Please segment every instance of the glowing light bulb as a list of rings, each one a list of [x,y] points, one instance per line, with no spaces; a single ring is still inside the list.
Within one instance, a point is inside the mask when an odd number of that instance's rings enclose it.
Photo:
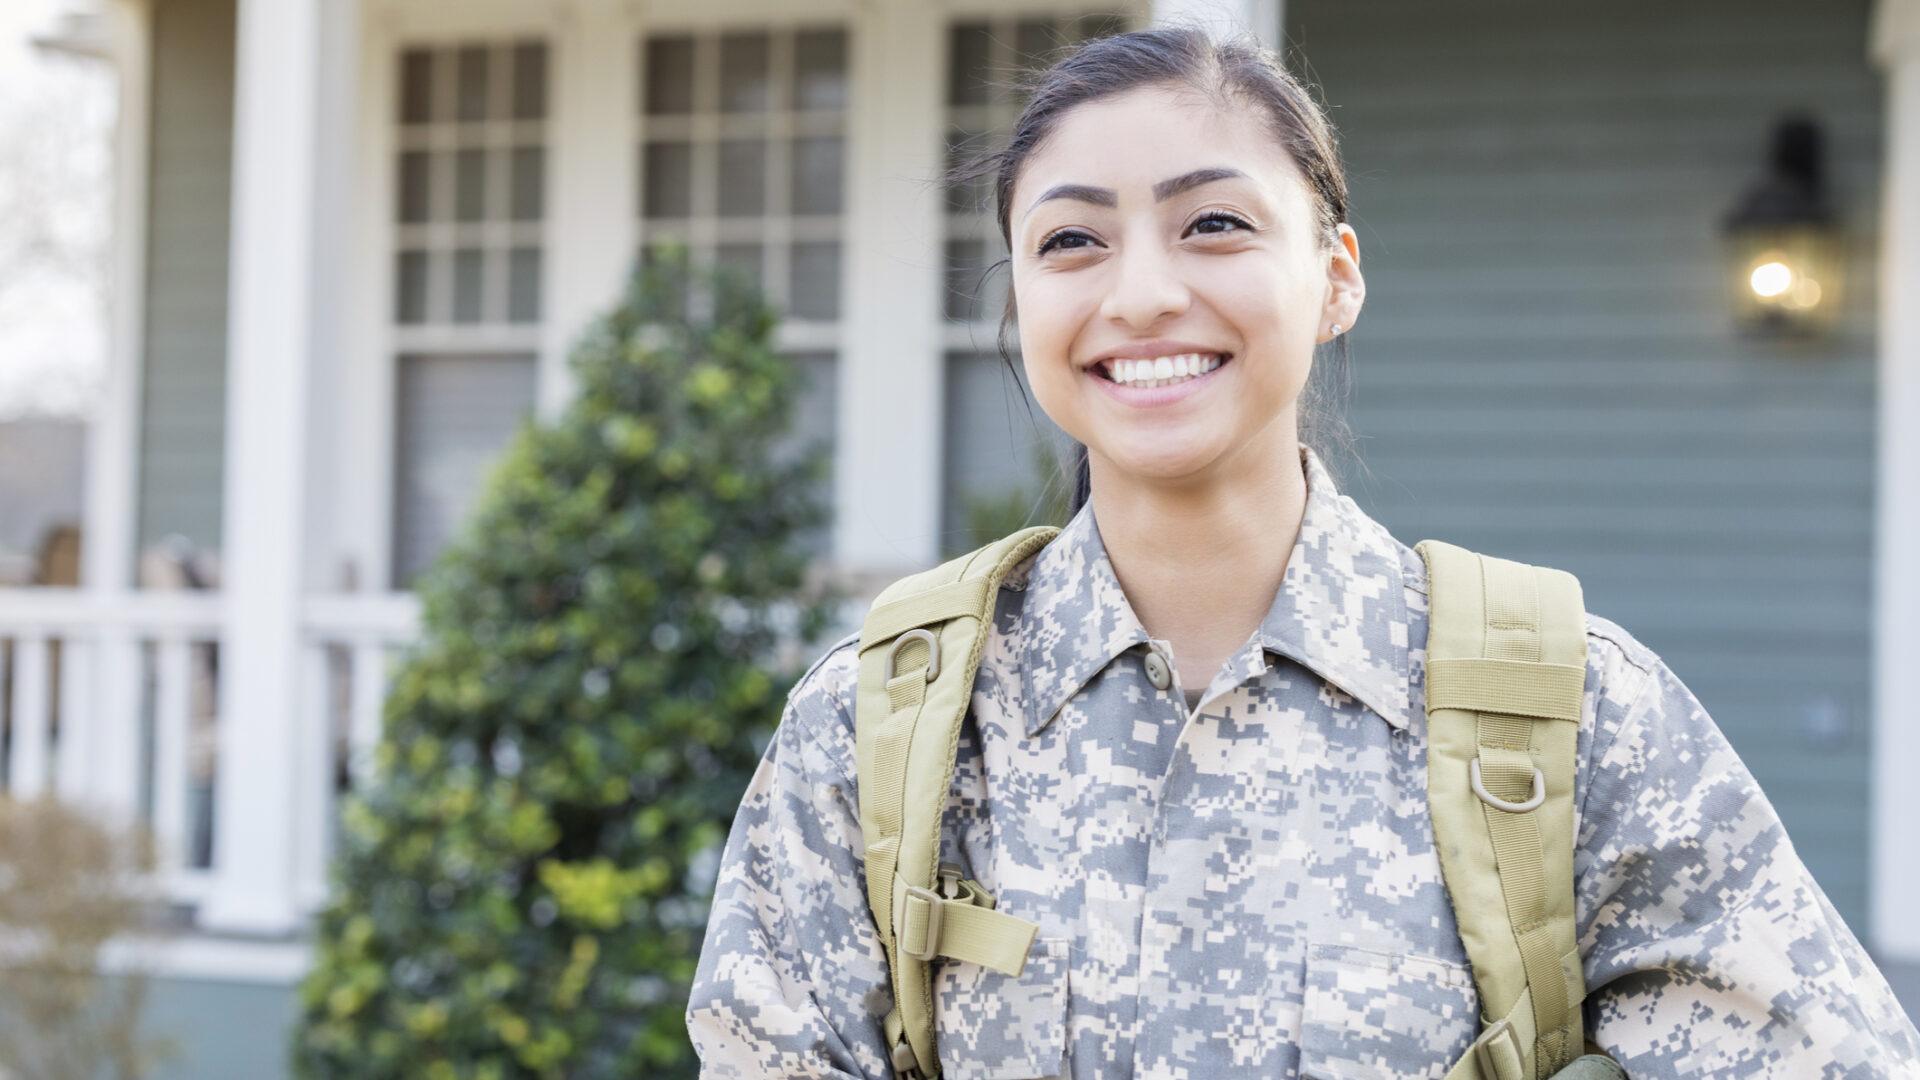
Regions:
[[[1794,273],[1785,263],[1775,260],[1760,264],[1751,271],[1749,283],[1754,293],[1762,298],[1771,299],[1778,297],[1787,292],[1794,285]]]

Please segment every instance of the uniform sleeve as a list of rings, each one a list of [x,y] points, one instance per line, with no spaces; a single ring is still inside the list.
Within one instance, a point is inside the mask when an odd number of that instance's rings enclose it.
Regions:
[[[1768,799],[1689,688],[1656,656],[1611,738],[1598,734],[1576,858],[1582,951],[1589,994],[1585,1009],[1588,1035],[1623,1064],[1631,1076],[1765,1076],[1872,1078],[1920,1076],[1920,1038],[1883,977],[1803,864]]]
[[[892,1002],[883,955],[865,895],[862,841],[850,765],[851,724],[836,729],[847,756],[830,755],[810,728],[845,714],[809,676],[798,685],[737,812],[726,844],[686,1017],[690,1037],[702,1063],[701,1078],[893,1078],[883,1055],[882,1018]]]

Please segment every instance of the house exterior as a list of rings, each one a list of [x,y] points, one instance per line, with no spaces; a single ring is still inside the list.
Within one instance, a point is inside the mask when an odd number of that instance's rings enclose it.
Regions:
[[[323,898],[334,805],[376,741],[387,659],[418,632],[410,581],[447,539],[516,422],[567,402],[569,344],[656,243],[684,239],[702,257],[755,272],[785,314],[777,345],[814,374],[800,433],[834,442],[833,523],[817,555],[864,593],[988,538],[969,531],[967,500],[1031,483],[1033,453],[1063,438],[1041,412],[1022,408],[994,343],[1006,279],[990,214],[937,183],[951,144],[994,138],[1019,108],[989,81],[1048,46],[1172,19],[1203,18],[1287,41],[1341,128],[1371,301],[1352,342],[1361,469],[1343,468],[1343,488],[1408,543],[1429,535],[1578,574],[1590,608],[1632,629],[1685,677],[1763,783],[1824,888],[1892,973],[1920,963],[1920,923],[1901,916],[1920,887],[1919,791],[1920,723],[1903,678],[1920,645],[1920,570],[1900,541],[1920,533],[1920,131],[1920,0],[1564,6],[1315,0],[1098,4],[1037,0],[97,0],[47,32],[45,45],[99,56],[121,76],[110,392],[87,437],[80,586],[0,589],[9,791],[59,793],[152,822],[166,846],[162,883],[189,931],[159,951],[155,1021],[183,1038],[182,1077],[275,1075],[307,950],[304,920]],[[1761,164],[1773,119],[1790,109],[1819,120],[1846,253],[1835,328],[1812,343],[1752,340],[1731,328],[1718,221]]]

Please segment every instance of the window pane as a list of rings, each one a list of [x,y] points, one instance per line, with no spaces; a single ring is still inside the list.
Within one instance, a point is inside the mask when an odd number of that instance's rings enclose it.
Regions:
[[[692,159],[692,145],[683,141],[649,142],[645,146],[642,173],[643,215],[650,218],[685,217],[691,213]]]
[[[483,46],[463,47],[457,53],[457,118],[463,121],[485,120],[487,114],[488,81],[487,76],[487,51]]]
[[[1051,20],[1043,19],[1020,20],[1016,27],[1015,46],[1017,53],[1015,61],[1020,70],[1032,70],[1046,67],[1049,52],[1060,46],[1060,42]]]
[[[401,58],[400,122],[405,123],[422,123],[434,119],[432,103],[433,55],[427,49],[408,49]]]
[[[688,36],[667,36],[649,39],[646,46],[643,112],[651,115],[684,114],[692,112],[694,85],[693,40]]]
[[[664,319],[673,318],[688,319],[691,308],[691,297],[688,290],[680,289],[674,310],[663,312],[641,312],[642,320]],[[659,243],[648,243],[641,246],[641,263],[643,267],[651,267],[659,264]],[[696,251],[694,262],[698,263],[698,255]],[[658,239],[663,241],[667,238],[659,235]]]
[[[520,120],[536,120],[544,118],[546,109],[546,46],[541,43],[523,43],[514,48],[513,117]]]
[[[398,253],[396,269],[395,321],[402,324],[417,324],[426,321],[428,283],[428,255],[425,251],[405,250]]]
[[[455,219],[464,222],[477,221],[485,219],[485,176],[486,172],[485,151],[478,149],[462,149],[456,152],[456,180]]]
[[[945,312],[947,318],[965,321],[975,321],[983,318],[974,294],[979,290],[984,264],[985,244],[976,240],[949,240],[946,245],[947,263],[947,282]]]
[[[397,198],[398,220],[402,223],[417,223],[429,220],[430,208],[430,157],[426,151],[402,151],[399,162],[399,188]]]
[[[536,374],[534,358],[524,355],[404,355],[399,358],[396,403],[393,564],[394,588],[407,588],[454,537],[480,494],[487,474],[534,405]]]
[[[514,322],[537,322],[540,316],[540,287],[541,253],[539,248],[521,247],[512,249],[509,258],[509,302],[508,320]]]
[[[811,319],[830,320],[839,316],[840,251],[838,242],[796,242],[791,254],[790,311],[795,317]]]
[[[983,104],[990,100],[989,89],[984,83],[988,76],[988,63],[991,52],[991,32],[987,23],[957,23],[951,28],[949,46],[949,102],[956,105]]]
[[[723,216],[755,216],[765,213],[765,172],[766,144],[762,139],[724,140],[720,142],[718,212]]]
[[[946,207],[951,212],[984,212],[987,208],[994,180],[991,174],[976,177],[971,183],[948,184],[946,191]],[[947,136],[947,163],[949,170],[956,168],[964,161],[978,154],[985,146],[984,137],[956,129],[950,129]]]
[[[970,498],[1001,498],[1019,490],[1033,510],[1045,512],[1037,497],[1060,480],[1060,468],[1071,439],[1037,408],[1032,421],[1019,403],[1023,390],[1031,401],[1031,388],[1020,374],[1020,353],[1012,352],[1013,368],[990,346],[979,352],[947,352],[944,439],[942,525],[943,548],[964,551],[993,538],[980,532],[982,523],[969,504]]]
[[[796,214],[839,214],[842,207],[842,184],[843,140],[837,136],[796,138],[791,153],[793,172],[791,196],[792,212]]]
[[[715,262],[720,269],[734,272],[742,276],[747,284],[764,293],[764,258],[763,245],[756,243],[725,243],[718,245]]]
[[[827,466],[812,495],[815,502],[831,510],[833,506],[834,474],[838,466],[833,451],[837,425],[837,357],[831,352],[791,354],[789,360],[796,368],[797,393],[788,428],[771,440],[769,455],[774,464],[789,465],[807,451],[817,447],[825,448]],[[830,516],[827,522],[794,538],[796,545],[818,558],[831,553],[832,521]]]
[[[745,112],[764,111],[770,107],[769,64],[769,36],[763,32],[742,34],[726,34],[721,37],[721,111],[726,112]]]
[[[453,306],[452,321],[456,323],[474,323],[481,321],[482,315],[484,257],[482,250],[475,248],[463,248],[454,251],[453,272]]]
[[[1112,12],[1094,12],[1080,15],[1070,20],[1066,32],[1071,43],[1078,43],[1094,39],[1113,36],[1126,32],[1129,28],[1130,22],[1125,15]]]
[[[513,148],[511,166],[511,219],[517,221],[538,220],[543,214],[543,149],[537,145]]]
[[[795,35],[795,77],[794,100],[796,109],[845,109],[847,97],[847,81],[845,52],[846,34],[838,29],[803,30]]]

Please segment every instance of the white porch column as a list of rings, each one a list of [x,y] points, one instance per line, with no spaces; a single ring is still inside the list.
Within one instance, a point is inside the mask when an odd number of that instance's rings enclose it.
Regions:
[[[1920,572],[1909,553],[1920,530],[1920,308],[1912,301],[1920,295],[1920,0],[1879,0],[1874,16],[1871,53],[1884,72],[1887,86],[1879,300],[1878,472],[1875,558],[1874,775],[1871,870],[1873,942],[1882,958],[1920,961],[1920,922],[1912,917],[1920,887],[1920,843],[1914,836],[1920,820],[1920,788],[1912,773],[1920,761],[1920,708],[1913,693],[1911,665],[1920,652]]]
[[[135,584],[138,450],[143,359],[146,268],[151,13],[146,4],[119,0],[103,10],[108,59],[115,70],[117,107],[114,136],[111,262],[109,266],[107,348],[100,394],[89,417],[82,537],[82,587],[103,610],[121,603]],[[75,701],[75,719],[62,755],[82,754],[90,740],[92,761],[66,760],[65,767],[79,796],[102,810],[131,816],[138,793],[138,648],[127,627],[105,619],[91,643],[91,693],[84,716]]]
[[[112,221],[108,297],[108,347],[100,397],[89,422],[81,582],[92,590],[115,594],[132,587],[135,554],[136,484],[143,345],[149,104],[151,15],[147,5],[119,0],[106,9],[118,108],[114,131]]]
[[[848,300],[839,370],[835,462],[835,548],[839,565],[862,573],[920,568],[932,564],[939,550],[945,375],[941,342],[943,112],[944,24],[922,0],[878,0],[862,7],[853,32],[846,205],[859,208],[861,226],[849,231],[844,295]]]
[[[538,379],[538,414],[551,419],[573,398],[570,362],[574,339],[618,298],[636,246],[637,143],[636,139],[638,23],[624,0],[576,0],[559,8],[550,62],[549,139],[550,174],[547,187],[548,240],[543,267],[543,322]]]
[[[307,393],[314,327],[316,198],[323,0],[238,0],[237,19],[228,342],[227,443],[223,543],[225,616],[221,638],[214,888],[200,915],[208,927],[254,933],[285,933],[296,921],[293,857],[299,687],[299,608],[306,480]]]
[[[1284,0],[1152,0],[1151,24],[1155,26],[1187,24],[1205,25],[1215,36],[1239,30],[1252,30],[1265,45],[1277,48],[1281,45],[1284,14]]]

